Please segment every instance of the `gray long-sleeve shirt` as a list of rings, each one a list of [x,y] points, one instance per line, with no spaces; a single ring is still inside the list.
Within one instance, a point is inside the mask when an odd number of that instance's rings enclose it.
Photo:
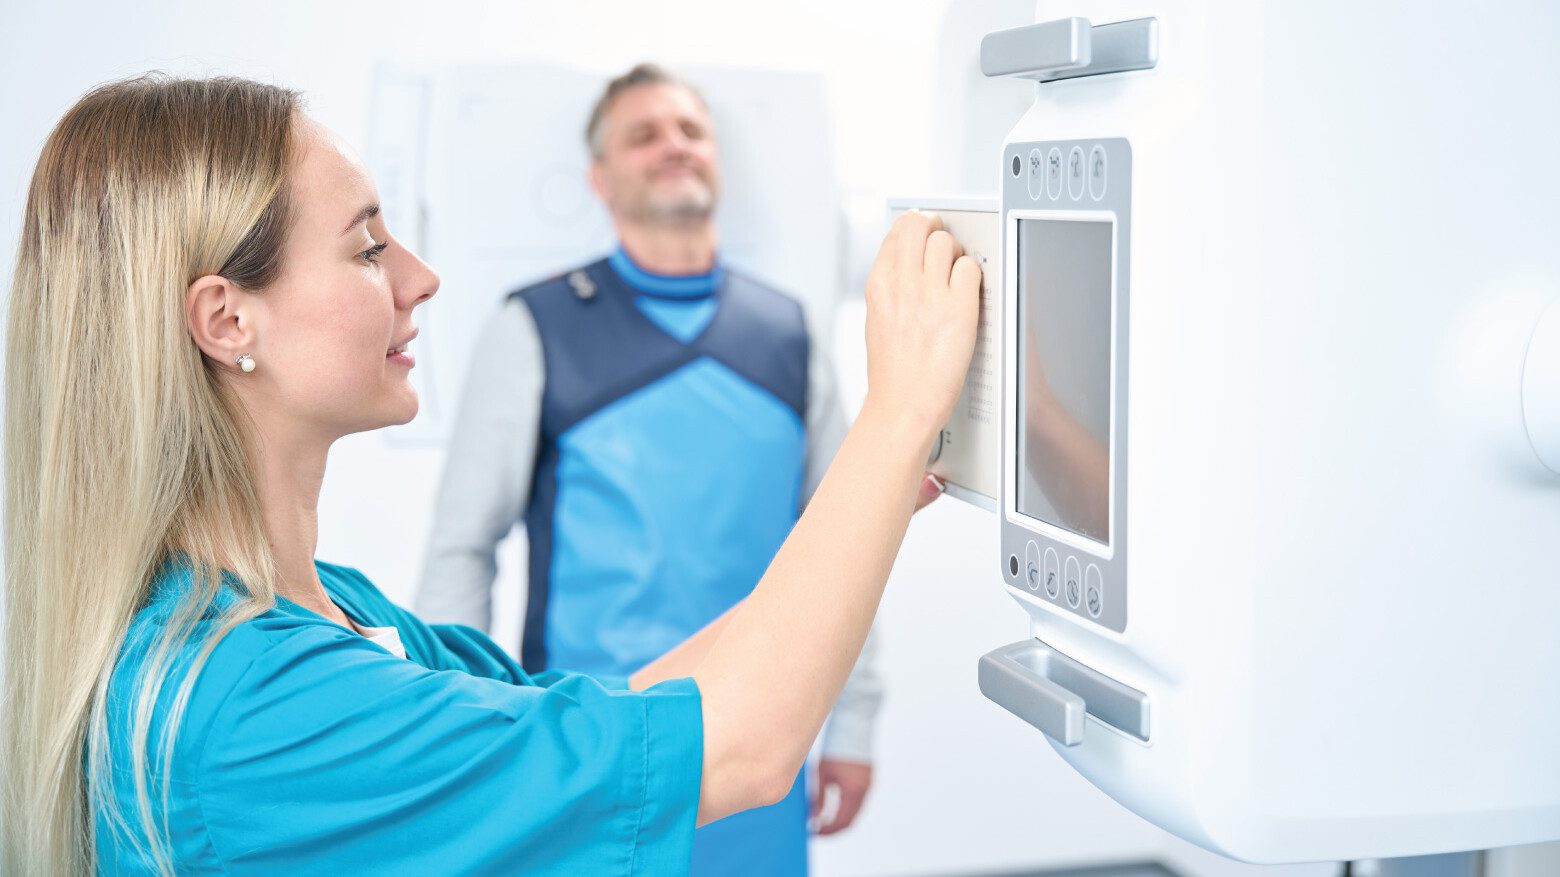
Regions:
[[[430,622],[460,623],[491,631],[491,593],[496,574],[496,546],[520,520],[529,499],[536,461],[546,375],[541,338],[528,306],[517,298],[506,299],[478,338],[448,451],[437,499],[433,529],[415,604],[418,614]],[[882,695],[881,683],[873,668],[874,636],[870,637],[835,707],[822,742],[824,757],[870,762],[873,723]],[[802,497],[810,499],[843,439],[848,425],[838,398],[832,367],[815,338],[809,359],[806,458]]]

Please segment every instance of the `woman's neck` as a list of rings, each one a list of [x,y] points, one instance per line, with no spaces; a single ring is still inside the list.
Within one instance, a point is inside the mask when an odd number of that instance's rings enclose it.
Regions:
[[[276,587],[279,595],[334,621],[347,625],[347,618],[332,601],[320,581],[314,562],[318,536],[318,501],[330,444],[321,440],[271,434],[261,434],[258,444],[257,485],[264,526],[278,576]]]

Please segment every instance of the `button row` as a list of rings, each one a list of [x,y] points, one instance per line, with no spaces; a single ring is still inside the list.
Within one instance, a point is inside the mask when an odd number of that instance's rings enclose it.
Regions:
[[[1047,547],[1042,555],[1036,541],[1031,540],[1026,543],[1023,581],[1030,591],[1043,591],[1050,600],[1064,599],[1069,607],[1076,609],[1083,605],[1091,616],[1099,618],[1104,608],[1103,576],[1098,566],[1090,562],[1085,570],[1076,557],[1069,555],[1063,564],[1055,548]],[[1015,555],[1012,560],[1016,572],[1017,559]]]
[[[1106,193],[1108,168],[1106,153],[1103,145],[1094,145],[1086,157],[1082,146],[1072,146],[1065,158],[1059,147],[1053,147],[1045,154],[1038,148],[1031,148],[1026,164],[1016,154],[1012,160],[1014,176],[1018,176],[1027,166],[1027,187],[1031,198],[1035,200],[1045,199],[1054,201],[1062,199],[1064,188],[1068,198],[1074,201],[1082,201],[1085,191],[1095,201],[1101,201]]]

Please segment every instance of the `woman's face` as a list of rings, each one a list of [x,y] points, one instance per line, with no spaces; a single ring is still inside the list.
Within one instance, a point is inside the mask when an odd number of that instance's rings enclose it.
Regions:
[[[298,119],[299,151],[290,181],[292,221],[283,249],[281,271],[275,282],[248,302],[255,335],[252,354],[257,367],[253,372],[234,375],[253,399],[310,433],[330,438],[410,421],[418,410],[418,397],[408,377],[414,364],[405,347],[416,333],[412,310],[435,294],[439,283],[436,273],[389,234],[374,184],[359,160],[335,135],[302,114]]]

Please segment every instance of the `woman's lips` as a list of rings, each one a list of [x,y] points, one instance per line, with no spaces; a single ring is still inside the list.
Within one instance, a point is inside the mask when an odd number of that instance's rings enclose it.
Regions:
[[[410,344],[419,334],[418,330],[414,328],[412,332],[387,352],[386,359],[409,368],[415,366],[415,360],[408,350]]]

